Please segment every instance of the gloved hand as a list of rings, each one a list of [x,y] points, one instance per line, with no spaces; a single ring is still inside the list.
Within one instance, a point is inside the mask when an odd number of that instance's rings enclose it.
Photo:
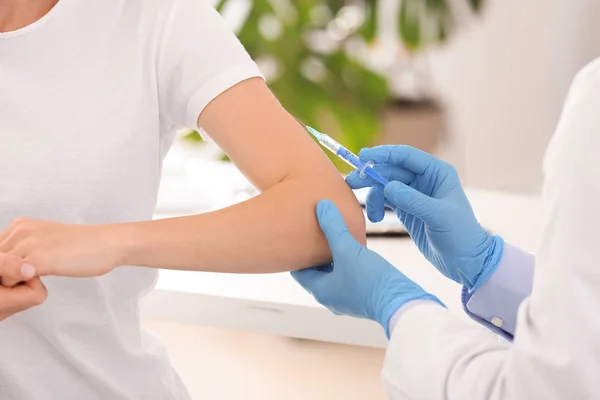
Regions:
[[[384,216],[384,203],[394,210],[423,255],[444,275],[473,291],[491,277],[497,268],[503,253],[504,243],[501,237],[491,235],[483,229],[475,217],[469,202],[462,188],[455,168],[451,165],[415,148],[400,145],[398,146],[381,146],[362,150],[359,154],[361,160],[375,162],[374,168],[391,182],[384,187],[369,178],[363,179],[355,172],[349,175],[346,180],[353,189],[371,187],[367,200],[367,216],[373,222],[379,222]]]
[[[333,255],[333,264],[323,267],[311,268],[291,273],[296,281],[315,297],[317,301],[335,313],[374,320],[383,326],[389,338],[389,320],[398,309],[408,301],[418,299],[430,299],[442,303],[434,296],[427,293],[418,285],[405,276],[397,269],[376,253],[359,244],[350,234],[338,209],[331,201],[323,200],[317,206],[317,215],[320,226],[327,239]]]

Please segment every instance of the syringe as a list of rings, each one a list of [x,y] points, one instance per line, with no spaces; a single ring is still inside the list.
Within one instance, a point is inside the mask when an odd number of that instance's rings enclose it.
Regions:
[[[366,162],[361,161],[359,157],[347,149],[328,135],[324,134],[309,126],[305,126],[306,130],[317,139],[320,144],[328,150],[337,155],[341,159],[357,170],[359,172],[359,176],[364,179],[367,175],[379,183],[385,186],[390,182],[380,175],[373,167],[374,163],[371,161]]]

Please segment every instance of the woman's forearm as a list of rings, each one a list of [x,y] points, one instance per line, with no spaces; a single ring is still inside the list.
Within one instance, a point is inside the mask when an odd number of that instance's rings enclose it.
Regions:
[[[138,265],[158,268],[243,273],[265,273],[300,269],[314,266],[330,261],[330,252],[316,220],[315,207],[319,200],[327,198],[335,202],[340,208],[353,235],[361,242],[365,243],[365,227],[363,214],[351,191],[339,177],[307,181],[307,176],[288,178],[252,199],[224,209],[199,215],[122,225],[127,236],[123,241],[123,263],[127,265]]]

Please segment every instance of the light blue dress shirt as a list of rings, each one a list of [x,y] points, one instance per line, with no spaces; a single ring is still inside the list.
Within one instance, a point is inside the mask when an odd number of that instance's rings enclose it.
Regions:
[[[462,301],[465,312],[474,320],[506,339],[512,340],[515,332],[518,308],[522,301],[531,294],[535,262],[534,255],[506,243],[501,261],[494,274],[476,290],[470,293],[467,288],[463,288],[462,295]],[[429,300],[415,300],[406,304],[397,311],[390,321],[390,332],[393,330],[399,318],[409,309]]]
[[[534,255],[511,245],[505,244],[503,257],[495,273],[475,291],[470,294],[468,288],[463,288],[462,295],[463,308],[470,317],[508,340],[512,340],[515,332],[518,308],[523,300],[530,295],[532,289],[535,261]]]

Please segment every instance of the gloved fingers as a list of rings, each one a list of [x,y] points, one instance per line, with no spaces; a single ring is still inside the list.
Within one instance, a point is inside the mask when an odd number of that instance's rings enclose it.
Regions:
[[[338,249],[352,246],[359,245],[349,232],[342,216],[335,204],[328,200],[322,200],[317,205],[316,211],[319,224],[326,238],[333,253]]]
[[[345,179],[346,183],[349,185],[351,189],[360,189],[368,187],[376,186],[378,183],[372,178],[368,176],[361,178],[358,171],[352,171]]]
[[[316,267],[315,268],[317,271],[324,272],[328,273],[333,271],[333,263],[330,263]]]
[[[319,282],[328,272],[319,271],[317,268],[309,268],[307,269],[299,270],[290,272],[291,276],[307,291],[312,294],[318,290]]]
[[[439,213],[439,201],[428,196],[411,187],[400,182],[392,182],[385,186],[384,193],[385,197],[394,207],[418,218],[430,226],[435,225],[435,218]]]
[[[375,164],[372,168],[376,171],[383,177],[389,181],[400,181],[408,184],[414,179],[415,173],[401,166],[386,164]],[[358,189],[368,187],[381,186],[381,184],[368,176],[361,178],[358,171],[354,171],[346,177],[347,184],[353,189]]]
[[[385,205],[384,188],[380,185],[376,185],[370,189],[366,200],[367,216],[369,220],[374,223],[380,222],[383,220],[385,212]]]
[[[362,149],[359,153],[359,158],[364,161],[372,161],[377,164],[390,164],[403,167],[412,172],[419,175],[423,174],[431,165],[442,161],[425,152],[410,146],[402,145],[385,145],[372,148]]]

